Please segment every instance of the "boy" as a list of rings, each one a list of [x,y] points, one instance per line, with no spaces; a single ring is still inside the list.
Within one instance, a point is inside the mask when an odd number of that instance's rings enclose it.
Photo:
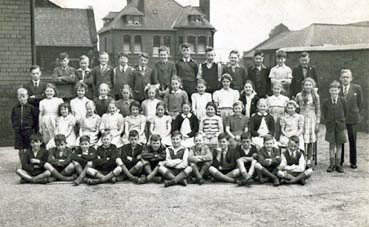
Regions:
[[[133,91],[133,98],[137,101],[142,102],[145,98],[145,92],[147,88],[148,88],[150,84],[152,85],[156,84],[156,81],[154,81],[153,74],[153,70],[148,66],[147,66],[149,58],[149,55],[146,53],[141,53],[139,56],[139,63],[138,65],[132,73],[131,78],[129,82],[129,84]]]
[[[25,150],[30,148],[31,141],[30,138],[31,135],[38,132],[38,109],[32,105],[27,102],[28,98],[28,94],[26,88],[19,88],[17,91],[18,104],[14,106],[11,112],[11,117],[12,127],[15,132],[15,144],[14,148],[19,150],[19,158],[22,159],[21,157]]]
[[[96,153],[96,158],[93,162],[93,167],[88,167],[87,171],[87,175],[88,175],[96,179],[88,179],[87,182],[90,185],[101,184],[109,181],[116,182],[116,177],[120,175],[122,171],[121,167],[117,166],[116,162],[118,157],[119,157],[119,153],[118,149],[115,145],[111,143],[112,139],[112,135],[108,132],[103,132],[101,137],[102,145],[97,148]]]
[[[241,145],[238,146],[238,150],[240,158],[238,159],[237,160],[237,165],[239,170],[242,177],[242,180],[238,181],[237,182],[239,186],[248,185],[250,179],[252,179],[254,174],[255,166],[257,162],[257,148],[253,145],[251,143],[251,138],[249,134],[245,132],[241,134]]]
[[[109,54],[105,52],[101,52],[99,55],[99,59],[100,65],[93,68],[91,72],[91,74],[93,79],[93,83],[95,88],[95,95],[98,96],[98,91],[100,91],[96,88],[99,88],[100,84],[104,83],[108,85],[110,89],[113,88],[114,82],[113,80],[114,76],[114,72],[113,68],[109,64],[108,66],[109,58]]]
[[[153,71],[153,77],[155,81],[155,82],[159,83],[159,95],[162,99],[164,97],[165,93],[169,91],[170,84],[171,78],[177,74],[176,68],[174,63],[169,61],[168,60],[168,51],[167,47],[164,46],[159,48],[159,54],[160,60],[154,64]]]
[[[123,176],[120,180],[124,180],[124,178],[128,178],[131,182],[137,183],[139,179],[135,176],[139,176],[141,173],[143,168],[143,164],[141,160],[141,155],[143,148],[141,144],[139,144],[139,135],[138,131],[134,130],[131,130],[128,136],[129,144],[124,145],[121,149],[121,152],[120,157],[118,157],[116,162],[119,167],[121,167]]]
[[[47,178],[50,176],[50,172],[44,169],[44,165],[47,161],[48,155],[47,151],[41,147],[42,143],[42,136],[34,134],[30,137],[31,143],[31,149],[27,149],[22,157],[21,162],[21,168],[17,168],[16,172],[21,178],[20,183],[38,183],[43,184],[48,182]]]
[[[292,72],[291,68],[285,65],[286,57],[287,56],[285,51],[280,50],[276,52],[276,57],[277,65],[272,68],[270,72],[269,77],[271,81],[272,86],[272,90],[275,84],[280,83],[282,84],[282,94],[290,98],[290,85],[293,77],[292,76]]]
[[[160,164],[165,161],[166,157],[166,148],[162,145],[161,140],[161,136],[157,134],[153,134],[150,138],[150,144],[144,148],[143,152],[142,153],[142,161],[144,165],[144,169],[147,175],[146,179],[142,179],[142,178],[139,179],[139,183],[144,183],[153,181],[159,183],[161,182],[161,177],[156,177],[159,171]]]
[[[207,86],[207,90],[206,91],[212,94],[217,90],[220,88],[220,81],[222,73],[222,67],[220,63],[215,63],[214,60],[215,56],[216,56],[213,48],[212,47],[208,47],[205,52],[206,56],[206,60],[204,63],[200,64],[199,65],[198,75],[197,76],[199,80],[201,78],[205,80]]]
[[[207,174],[208,174],[209,167],[211,166],[213,158],[210,150],[205,144],[204,146],[203,138],[203,134],[201,133],[196,133],[193,138],[195,146],[192,147],[189,152],[188,160],[195,176],[198,184],[201,185],[205,182],[204,181],[203,177]]]
[[[26,84],[23,86],[28,92],[29,98],[28,102],[33,105],[36,109],[39,109],[39,103],[43,97],[44,90],[46,89],[46,83],[45,83],[40,79],[42,74],[39,66],[37,65],[33,65],[30,67],[31,81]]]
[[[113,84],[114,84],[113,93],[115,97],[116,101],[117,100],[122,97],[121,96],[120,92],[123,87],[123,85],[128,84],[129,81],[132,73],[134,69],[130,66],[128,64],[128,54],[126,53],[121,52],[118,56],[119,65],[112,70],[114,71]]]
[[[347,104],[348,110],[346,118],[346,125],[349,143],[350,159],[350,165],[352,169],[357,169],[357,151],[356,147],[357,129],[357,125],[360,121],[360,113],[362,109],[363,103],[362,90],[360,85],[355,84],[351,83],[352,79],[352,74],[350,69],[342,69],[341,72],[340,80],[343,88],[340,94],[345,99]],[[344,160],[344,144],[342,147],[341,163],[343,164]]]
[[[113,102],[115,100],[111,97],[107,95],[110,93],[110,89],[108,84],[102,83],[99,87],[99,96],[94,99],[94,102],[96,106],[96,112],[100,117],[107,112],[109,103]]]
[[[64,52],[59,54],[59,60],[60,66],[56,67],[52,75],[53,77],[53,83],[55,83],[59,92],[59,97],[64,99],[65,102],[69,102],[70,100],[74,95],[74,88],[76,80],[75,77],[75,70],[74,68],[69,66],[69,55]]]
[[[188,149],[181,145],[182,138],[182,134],[178,131],[172,132],[172,147],[168,147],[166,150],[166,159],[163,164],[163,165],[159,167],[159,171],[165,180],[164,186],[167,187],[172,186],[178,184],[185,186],[187,186],[187,182],[186,178],[189,176],[193,169],[188,165]]]
[[[182,59],[181,59],[176,62],[176,66],[177,76],[181,78],[182,82],[183,88],[187,93],[189,98],[193,95],[192,94],[196,92],[196,87],[197,83],[196,82],[198,71],[198,66],[197,62],[192,59],[191,56],[191,52],[190,45],[187,43],[183,43],[180,47],[182,55]]]
[[[87,91],[85,95],[90,99],[93,99],[94,95],[94,89],[95,89],[93,85],[93,78],[91,74],[91,71],[89,67],[89,59],[86,55],[82,55],[81,57],[80,55],[79,64],[80,68],[76,70],[76,84],[80,82],[82,82],[88,85]]]
[[[280,150],[278,148],[274,147],[274,137],[270,135],[267,135],[263,138],[264,142],[264,146],[259,150],[258,155],[258,163],[255,164],[255,168],[259,178],[260,183],[262,184],[265,182],[263,178],[263,176],[265,176],[273,180],[273,184],[274,186],[278,186],[280,184],[279,180],[277,176],[278,168],[281,162]]]
[[[79,140],[79,144],[80,146],[75,149],[71,156],[71,159],[74,166],[79,175],[79,177],[72,183],[76,186],[77,186],[82,182],[83,182],[87,173],[87,169],[92,166],[94,160],[95,160],[96,156],[96,152],[92,145],[91,147],[90,144],[90,137],[86,135],[82,135]]]
[[[312,175],[313,171],[311,168],[305,170],[306,164],[303,152],[299,148],[299,136],[292,136],[289,138],[288,147],[282,153],[281,159],[281,163],[279,167],[279,171],[277,173],[278,176],[290,184],[301,183],[303,186],[305,183],[305,179],[309,178]]]
[[[46,170],[48,170],[55,179],[53,179],[49,178],[49,181],[53,181],[57,180],[64,181],[73,181],[75,178],[75,176],[69,176],[73,173],[74,169],[74,165],[71,161],[71,153],[72,153],[71,149],[66,146],[67,144],[65,135],[61,134],[57,134],[54,138],[55,144],[56,147],[51,148],[49,151],[47,162],[44,166]]]
[[[231,75],[232,79],[232,83],[231,86],[232,88],[241,92],[247,79],[247,75],[245,69],[239,65],[239,52],[236,50],[231,50],[229,54],[229,65],[223,68],[222,75],[227,74]]]
[[[239,155],[236,149],[232,149],[229,145],[229,138],[226,133],[222,133],[218,135],[218,141],[219,147],[215,150],[214,154],[213,163],[209,169],[209,173],[217,180],[230,183],[236,183],[236,178],[240,177],[240,171],[236,167],[236,161]]]
[[[256,94],[257,94],[259,98],[265,98],[268,96],[266,95],[271,95],[270,80],[269,76],[270,72],[270,69],[263,64],[264,56],[263,52],[257,50],[254,54],[254,64],[250,67],[248,68],[247,73],[248,79],[252,81],[255,87]]]

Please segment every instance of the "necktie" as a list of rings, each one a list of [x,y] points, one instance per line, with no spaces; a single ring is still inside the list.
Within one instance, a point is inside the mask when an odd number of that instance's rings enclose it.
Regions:
[[[34,85],[37,89],[38,87],[38,82],[34,82]]]
[[[344,95],[345,97],[348,93],[348,86],[345,86],[344,89]]]

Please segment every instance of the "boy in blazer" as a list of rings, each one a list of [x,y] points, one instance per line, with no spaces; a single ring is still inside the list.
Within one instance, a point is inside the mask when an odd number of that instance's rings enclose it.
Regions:
[[[74,96],[75,92],[74,93],[75,79],[75,70],[74,68],[69,66],[69,55],[64,52],[59,55],[59,60],[60,66],[56,67],[52,75],[53,77],[53,83],[55,83],[59,92],[59,97],[64,99],[65,102],[69,102],[72,97]]]
[[[271,87],[269,75],[270,73],[270,69],[266,66],[263,63],[264,56],[263,52],[259,51],[255,51],[254,56],[254,65],[248,68],[247,72],[248,80],[252,81],[254,85],[256,94],[261,98],[265,98],[268,96],[266,95],[271,95]]]
[[[130,66],[128,64],[128,55],[129,54],[121,52],[123,53],[119,53],[118,58],[119,64],[118,66],[114,68],[114,74],[113,81],[114,87],[113,91],[115,99],[117,100],[121,98],[121,91],[124,85],[128,84],[132,73],[134,69]]]
[[[89,66],[89,59],[86,55],[82,55],[80,58],[79,63],[80,68],[77,69],[75,73],[76,79],[76,85],[78,82],[82,82],[88,85],[88,88],[85,95],[90,99],[93,99],[94,97],[94,93],[93,78],[91,73],[91,69],[87,66]]]
[[[36,65],[32,65],[30,68],[31,79],[32,80],[22,86],[28,91],[28,93],[29,97],[28,102],[34,106],[35,108],[39,109],[39,103],[43,98],[43,94],[46,88],[46,83],[40,80],[42,74],[40,68],[40,66]]]
[[[91,72],[93,80],[93,84],[95,88],[95,95],[98,96],[98,89],[101,83],[105,83],[109,85],[110,89],[112,89],[114,85],[113,76],[114,78],[114,71],[112,66],[108,65],[109,60],[109,56],[107,52],[104,52],[100,53],[99,58],[100,65],[93,68]]]

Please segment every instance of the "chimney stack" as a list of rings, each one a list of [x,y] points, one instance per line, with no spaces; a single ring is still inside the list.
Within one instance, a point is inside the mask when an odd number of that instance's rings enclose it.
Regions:
[[[199,7],[203,13],[204,13],[207,20],[210,21],[210,0],[199,0]]]
[[[145,0],[138,0],[137,9],[143,13],[145,13]]]

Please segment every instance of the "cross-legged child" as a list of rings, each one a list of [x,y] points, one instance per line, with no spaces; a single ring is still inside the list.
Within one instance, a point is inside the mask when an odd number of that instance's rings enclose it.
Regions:
[[[279,180],[277,176],[278,169],[281,162],[281,157],[279,148],[274,147],[275,140],[272,135],[267,135],[263,138],[264,142],[264,146],[258,151],[258,163],[256,163],[255,168],[259,178],[260,183],[264,183],[265,182],[263,178],[263,176],[267,177],[269,179],[273,180],[273,184],[274,186],[278,186],[280,184]]]
[[[164,102],[159,102],[156,106],[156,116],[151,119],[150,124],[150,134],[152,135],[156,134],[161,135],[162,138],[160,142],[166,146],[170,146],[171,144],[172,119],[170,116],[166,115],[165,114],[166,107]]]
[[[95,89],[95,97],[97,97],[102,94],[99,94],[100,85],[104,83],[104,84],[108,85],[109,91],[114,87],[114,72],[113,67],[109,65],[109,54],[105,52],[101,52],[100,54],[99,52],[99,59],[100,65],[97,66],[92,69],[91,74],[92,75]]]
[[[243,103],[244,107],[243,111],[242,112],[246,117],[250,118],[253,114],[257,112],[257,103],[259,99],[259,97],[256,93],[254,89],[253,81],[247,80],[244,86],[244,90],[241,92],[239,101],[240,100]]]
[[[287,55],[285,51],[279,50],[281,51],[277,51],[276,56],[277,65],[273,67],[270,71],[269,77],[271,81],[272,87],[273,90],[274,85],[278,83],[282,84],[282,92],[281,90],[282,95],[284,95],[288,97],[290,97],[290,85],[292,81],[292,72],[291,68],[285,65]]]
[[[121,92],[124,85],[128,85],[129,82],[131,78],[133,70],[135,70],[130,66],[128,64],[128,54],[123,52],[118,54],[118,60],[119,64],[118,66],[114,68],[113,73],[114,71],[113,82],[114,82],[113,93],[116,100],[120,99],[122,94]]]
[[[130,109],[131,115],[127,116],[125,119],[125,123],[124,134],[122,139],[124,144],[125,144],[129,143],[128,136],[130,131],[132,130],[136,130],[139,134],[139,141],[142,145],[146,143],[146,137],[145,133],[146,125],[146,118],[144,115],[140,114],[141,110],[140,111],[141,106],[139,102],[134,100],[131,104]]]
[[[322,112],[323,117],[325,121],[326,128],[326,132],[325,139],[329,144],[329,150],[330,164],[326,172],[331,172],[335,170],[340,173],[344,172],[341,162],[342,143],[343,144],[347,142],[345,132],[346,126],[347,106],[346,102],[344,98],[339,96],[340,88],[340,84],[337,80],[330,83],[329,88],[330,97],[323,103]]]
[[[240,159],[239,157],[237,160],[237,165],[239,170],[242,177],[242,179],[238,181],[237,182],[239,186],[248,185],[251,178],[252,179],[253,178],[256,162],[257,164],[257,151],[258,153],[256,146],[252,145],[251,142],[251,138],[249,133],[244,132],[241,136],[241,145],[238,146]]]
[[[199,78],[203,79],[207,85],[206,90],[208,92],[211,94],[220,88],[220,80],[222,73],[222,65],[219,63],[214,62],[215,55],[215,51],[212,47],[208,47],[205,51],[206,59],[204,63],[200,64],[199,63],[198,78]],[[193,103],[193,99],[191,99],[192,101]]]
[[[221,133],[218,137],[219,147],[214,151],[213,164],[209,169],[209,173],[213,176],[215,180],[231,183],[236,183],[236,178],[240,177],[240,172],[236,165],[236,162],[239,156],[237,149],[229,147],[229,136],[225,133]]]
[[[65,102],[69,102],[73,96],[74,92],[75,80],[75,70],[74,68],[69,66],[69,57],[67,53],[64,52],[59,54],[59,62],[60,66],[56,67],[54,70],[52,75],[53,79],[53,83],[56,84],[57,88],[60,93],[59,92],[59,97],[63,98]]]
[[[87,169],[93,165],[93,161],[94,161],[96,157],[96,153],[95,149],[91,145],[89,136],[85,135],[79,138],[79,145],[73,152],[71,156],[71,159],[76,171],[79,175],[77,179],[73,181],[73,185],[77,186],[82,182],[84,182],[87,173]]]
[[[280,145],[286,147],[291,136],[295,136],[299,137],[299,143],[300,141],[299,148],[304,151],[303,130],[304,132],[304,117],[296,112],[297,108],[299,107],[295,101],[291,100],[287,103],[286,110],[286,111],[285,115],[281,118],[280,122],[281,132],[280,140]]]
[[[109,85],[105,83],[101,83],[99,86],[99,96],[94,99],[94,100],[96,107],[96,112],[100,117],[107,112],[108,106],[108,104],[115,100],[113,98],[109,96],[110,90]]]
[[[206,114],[206,105],[207,103],[212,101],[212,94],[204,91],[207,89],[207,85],[204,79],[199,79],[197,83],[197,93],[193,93],[191,98],[192,102],[192,108],[193,112],[197,117],[200,121]]]
[[[248,123],[249,119],[244,115],[242,114],[243,106],[242,102],[240,101],[236,101],[233,105],[233,111],[234,113],[226,118],[225,125],[225,130],[229,137],[238,142],[240,141],[240,138],[243,133],[248,131]]]
[[[236,90],[240,92],[241,92],[245,83],[247,79],[247,74],[245,68],[239,65],[239,61],[240,57],[239,51],[235,50],[231,50],[229,54],[229,63],[230,64],[225,67],[223,67],[222,74],[222,75],[227,74],[231,75],[232,80],[229,82],[232,82],[231,87]]]
[[[121,149],[121,153],[119,158],[117,160],[117,164],[122,170],[122,177],[118,177],[119,180],[123,180],[126,178],[135,183],[139,182],[138,181],[138,177],[141,173],[143,169],[143,163],[141,160],[143,147],[139,142],[139,133],[135,130],[131,130],[129,133],[128,137],[129,143],[124,145]]]
[[[198,184],[201,185],[204,183],[204,179],[203,179],[206,174],[208,174],[209,167],[211,166],[213,158],[212,152],[210,150],[204,143],[203,138],[203,134],[201,133],[196,133],[193,138],[194,139],[194,143],[195,145],[191,148],[189,150],[189,154],[188,159],[189,163],[192,168],[192,172],[195,177]]]
[[[11,118],[12,126],[15,132],[15,143],[14,148],[20,151],[18,154],[20,159],[23,154],[26,150],[30,148],[31,142],[30,138],[32,134],[36,133],[38,130],[38,110],[31,104],[27,103],[28,97],[28,91],[24,88],[18,88],[17,93],[18,102],[12,109],[11,114]]]
[[[49,151],[47,163],[45,163],[44,168],[50,172],[55,179],[49,178],[49,181],[53,181],[57,180],[64,181],[71,181],[75,180],[75,176],[70,176],[75,170],[73,163],[71,162],[71,158],[72,150],[69,148],[67,146],[66,136],[62,134],[57,134],[54,138],[55,143],[56,147],[51,148]]]
[[[186,92],[184,90],[180,89],[181,84],[181,80],[178,76],[173,76],[171,80],[171,88],[170,88],[168,93],[166,93],[164,97],[164,101],[167,107],[167,111],[170,116],[174,119],[175,119],[177,115],[181,112],[182,105],[185,103],[189,103],[188,96]]]
[[[85,106],[88,101],[91,101],[85,95],[87,91],[88,87],[84,82],[78,82],[76,85],[75,89],[76,91],[77,97],[73,99],[70,101],[71,111],[76,120],[76,121],[80,121],[82,118],[82,117],[86,115],[86,110]]]
[[[299,148],[299,137],[294,135],[289,138],[287,149],[284,150],[281,155],[281,163],[279,167],[279,172],[278,170],[277,175],[281,178],[287,183],[291,184],[300,183],[303,185],[305,184],[305,179],[309,178],[312,175],[313,171],[311,168],[305,170],[306,164],[303,152]]]
[[[189,103],[184,103],[182,106],[182,113],[176,117],[174,121],[173,122],[172,132],[177,131],[179,131],[182,135],[182,144],[183,146],[188,148],[193,146],[194,145],[193,141],[193,137],[199,130],[199,121],[197,117],[193,114],[191,112],[191,107]]]
[[[204,133],[204,142],[210,149],[214,149],[217,146],[218,142],[218,135],[223,132],[223,123],[222,118],[216,115],[217,109],[216,104],[212,102],[209,102],[206,106],[206,117],[203,118],[200,122],[199,131],[203,133]]]
[[[121,90],[121,94],[122,98],[117,101],[116,100],[116,105],[119,110],[119,113],[123,115],[123,117],[126,117],[131,114],[130,111],[130,106],[133,101],[134,101],[132,98],[132,90],[129,85],[123,85]]]
[[[79,124],[80,126],[80,130],[79,135],[82,136],[87,136],[90,138],[90,142],[91,146],[95,146],[97,144],[98,140],[98,135],[100,131],[100,128],[101,118],[99,115],[95,114],[95,107],[96,109],[94,102],[90,100],[85,105],[86,111],[86,115],[81,119]]]
[[[115,145],[118,149],[119,148],[123,145],[121,137],[123,133],[124,129],[124,126],[125,122],[123,117],[118,111],[116,107],[115,102],[111,102],[108,106],[108,112],[103,115],[101,119],[100,128],[100,132],[102,133],[106,132],[110,132],[111,137],[112,135],[112,139],[111,143]]]
[[[192,172],[192,168],[188,164],[188,149],[181,145],[182,135],[180,132],[176,131],[172,133],[172,147],[168,147],[166,150],[166,159],[163,164],[163,165],[159,167],[159,171],[165,180],[164,186],[167,187],[172,186],[178,184],[185,186],[187,185],[187,178],[190,174]]]
[[[150,182],[152,181],[157,183],[161,183],[162,179],[159,175],[158,177],[159,169],[160,165],[166,160],[166,148],[162,145],[161,140],[161,136],[158,134],[153,134],[150,138],[149,145],[145,146],[142,152],[142,162],[144,166],[144,172],[147,174],[146,178],[140,178],[137,183],[143,183]]]
[[[48,178],[51,173],[43,167],[47,161],[48,157],[48,153],[42,146],[42,136],[34,134],[30,136],[30,144],[31,148],[26,149],[26,150],[22,156],[21,160],[21,167],[16,170],[17,175],[21,177],[20,183],[36,183],[43,184],[48,182]]]

